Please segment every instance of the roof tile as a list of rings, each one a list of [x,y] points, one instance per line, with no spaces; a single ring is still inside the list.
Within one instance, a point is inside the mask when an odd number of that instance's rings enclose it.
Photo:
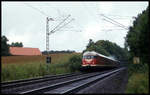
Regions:
[[[30,48],[16,47],[10,47],[9,49],[11,54],[14,55],[41,55],[41,53],[39,49],[37,48]]]

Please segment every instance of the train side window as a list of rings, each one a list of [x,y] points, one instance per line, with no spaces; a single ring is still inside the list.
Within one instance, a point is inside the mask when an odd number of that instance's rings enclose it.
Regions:
[[[98,58],[98,56],[94,56],[94,58]]]

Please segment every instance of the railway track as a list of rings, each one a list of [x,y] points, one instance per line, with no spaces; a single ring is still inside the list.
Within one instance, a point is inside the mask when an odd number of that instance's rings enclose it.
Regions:
[[[73,74],[68,74],[58,75],[54,75],[46,76],[38,78],[27,79],[23,80],[18,80],[10,82],[7,82],[1,83],[1,92],[4,93],[2,92],[7,93],[13,92],[12,93],[16,92],[16,90],[24,88],[23,89],[30,87],[28,88],[31,88],[33,84],[33,87],[35,83],[35,86],[40,85],[38,84],[44,83],[50,81],[56,80],[62,78],[62,79],[65,78],[69,77],[76,76],[84,74],[85,73],[71,73]]]
[[[47,94],[51,93],[56,94],[57,92],[57,94],[74,93],[85,87],[102,79],[115,73],[120,71],[121,70],[125,68],[121,68],[119,69],[112,70],[101,72],[85,73],[76,74],[70,75],[68,74],[67,76],[63,75],[59,77],[60,76],[54,76],[57,78],[53,78],[43,79],[45,78],[38,80],[39,79],[32,81],[26,81],[24,86],[23,80],[21,83],[20,81],[20,88],[18,87],[13,86],[14,88],[14,89],[5,87],[7,88],[4,89],[3,87],[7,86],[6,85],[6,84],[2,86],[2,92],[2,93],[6,93],[25,94],[37,94],[42,93]],[[12,84],[7,87],[11,87],[13,83]],[[29,85],[31,86],[28,86]]]
[[[74,76],[82,74],[85,74],[83,73],[71,73],[73,74],[69,74],[57,75],[51,75],[38,78],[34,78],[21,80],[18,80],[10,82],[5,82],[1,83],[2,90],[3,89],[8,89],[14,87],[19,87],[19,86],[31,84],[44,81],[54,80],[55,79],[69,77]]]

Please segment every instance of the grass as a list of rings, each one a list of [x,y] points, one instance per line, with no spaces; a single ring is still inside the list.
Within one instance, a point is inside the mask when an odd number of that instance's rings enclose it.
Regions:
[[[149,92],[149,69],[148,64],[144,64],[140,63],[142,64],[130,64],[128,67],[128,69],[129,77],[127,86],[126,93],[133,94],[148,94]]]
[[[41,63],[45,63],[46,61],[46,56],[44,55],[41,56],[41,55],[37,56],[9,56],[3,57],[2,55],[2,58],[1,63],[4,64],[21,64],[26,63],[24,64],[35,62]],[[68,59],[69,58],[74,55],[80,55],[77,53],[73,53],[69,54],[65,53],[62,53],[58,54],[50,54],[50,55],[52,59],[52,64],[56,63],[60,63],[62,60],[62,63],[67,61]]]
[[[2,57],[2,61],[1,80],[2,82],[7,81],[17,80],[22,79],[32,78],[36,77],[40,77],[46,75],[53,74],[51,75],[62,74],[76,72],[79,70],[72,70],[72,64],[73,64],[70,59],[75,58],[73,57],[78,56],[81,54],[74,53],[72,54],[53,54],[51,55],[52,59],[52,63],[50,64],[46,64],[46,56],[16,56]]]

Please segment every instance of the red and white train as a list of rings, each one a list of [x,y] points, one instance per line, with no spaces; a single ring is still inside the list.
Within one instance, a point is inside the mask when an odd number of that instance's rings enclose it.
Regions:
[[[98,53],[94,51],[87,51],[83,53],[82,63],[82,67],[118,67],[120,62],[116,60],[111,58]]]

